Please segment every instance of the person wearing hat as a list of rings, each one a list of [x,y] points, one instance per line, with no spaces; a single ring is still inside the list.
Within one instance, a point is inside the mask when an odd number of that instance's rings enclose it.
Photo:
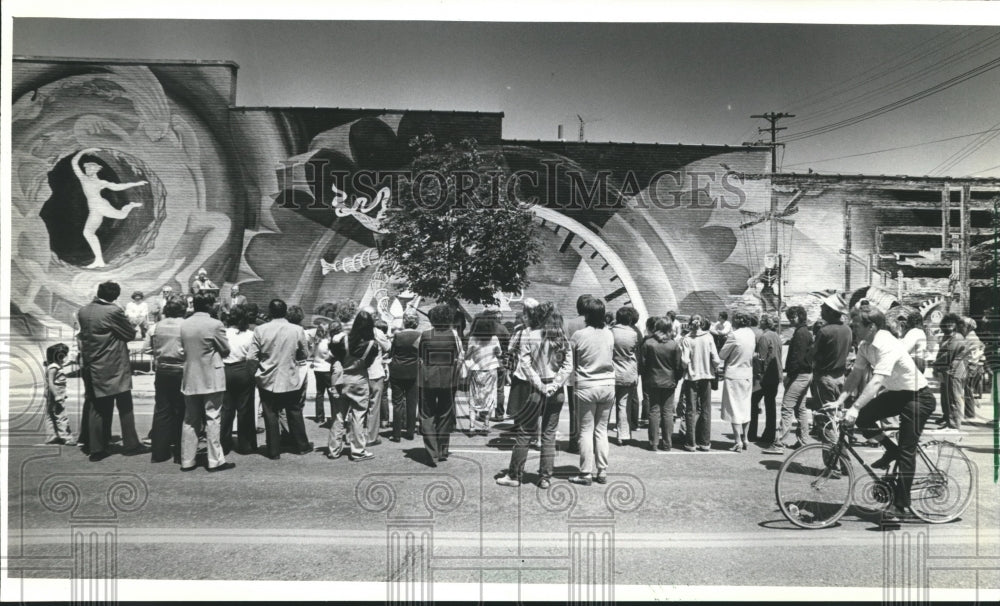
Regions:
[[[145,339],[148,328],[148,321],[149,309],[147,304],[144,300],[144,294],[137,290],[131,296],[131,301],[126,304],[125,313],[129,321],[139,334],[140,338]]]
[[[192,293],[196,294],[203,289],[217,290],[218,288],[208,277],[206,268],[200,268],[196,277],[192,284]]]
[[[843,315],[849,312],[841,295],[834,294],[823,299],[820,310],[821,318],[824,324],[819,330],[813,343],[813,369],[812,394],[820,406],[838,399],[842,390],[847,370],[847,359],[852,343],[852,333],[850,327],[843,323]]]

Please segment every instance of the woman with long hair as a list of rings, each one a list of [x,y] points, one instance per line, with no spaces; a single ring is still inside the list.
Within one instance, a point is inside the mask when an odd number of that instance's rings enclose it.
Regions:
[[[542,423],[542,434],[539,488],[546,489],[550,487],[555,457],[555,439],[559,417],[565,398],[563,388],[573,369],[573,351],[564,333],[561,316],[553,304],[547,302],[539,305],[529,315],[529,328],[521,342],[519,367],[523,368],[532,391],[527,401],[518,413],[516,441],[507,473],[496,479],[497,484],[507,486],[520,486],[530,438],[536,433],[540,416]]]
[[[497,404],[497,370],[500,366],[501,346],[497,334],[496,321],[491,315],[481,314],[474,319],[465,356],[464,363],[469,374],[469,409],[470,433],[484,436],[489,434],[489,418]]]
[[[349,333],[342,339],[331,342],[331,353],[341,363],[342,369],[334,384],[340,393],[334,409],[334,421],[330,429],[328,458],[335,459],[342,455],[346,440],[349,456],[352,461],[362,461],[374,458],[374,453],[366,450],[367,438],[365,418],[369,401],[369,387],[368,368],[376,359],[377,347],[374,340],[374,317],[364,309],[357,313]]]
[[[226,390],[224,394],[220,429],[221,437],[220,441],[224,451],[228,453],[232,448],[232,428],[235,417],[237,424],[237,438],[236,451],[241,454],[249,454],[257,449],[255,417],[255,385],[254,374],[257,366],[247,360],[247,353],[254,336],[253,331],[249,329],[250,319],[244,306],[238,305],[231,308],[228,313],[226,335],[230,345],[230,354],[224,360],[226,379]]]

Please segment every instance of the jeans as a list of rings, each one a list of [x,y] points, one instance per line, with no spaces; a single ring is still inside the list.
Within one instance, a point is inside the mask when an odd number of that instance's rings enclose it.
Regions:
[[[506,370],[502,365],[501,367],[497,369],[497,395],[495,413],[496,418],[503,418],[505,413],[505,391],[504,389],[507,375]]]
[[[381,413],[381,406],[383,394],[385,390],[385,377],[376,379],[369,379],[369,398],[366,423],[367,431],[367,442],[375,441],[379,436]]]
[[[705,379],[693,381],[685,381],[685,390],[687,394],[686,429],[686,446],[693,447],[711,448],[711,379]]]
[[[569,412],[569,426],[570,430],[569,445],[570,449],[578,448],[579,444],[579,436],[580,434],[578,405],[575,386],[567,386],[567,405]]]
[[[212,392],[214,393],[184,395],[185,409],[181,445],[181,465],[188,468],[195,466],[198,442],[198,436],[203,430],[206,436],[208,455],[208,468],[212,469],[226,463],[220,440],[219,424],[224,392]]]
[[[747,440],[757,440],[758,420],[760,409],[760,402],[763,398],[765,411],[765,427],[760,437],[763,442],[773,443],[775,438],[777,414],[777,404],[776,399],[778,384],[763,385],[760,390],[753,392],[751,399],[751,419],[749,423]]]
[[[347,443],[350,453],[358,454],[364,451],[367,441],[367,429],[365,425],[365,418],[369,396],[369,384],[367,378],[363,377],[335,387],[334,391],[340,393],[332,402],[333,422],[330,427],[328,445],[331,457],[339,457]]]
[[[55,440],[72,441],[73,437],[70,429],[69,420],[64,404],[65,400],[57,401],[48,394],[46,397],[46,443]]]
[[[950,426],[956,429],[961,429],[964,413],[965,404],[964,401],[965,383],[964,379],[955,379],[951,374],[937,374],[940,381],[940,395],[943,420]]]
[[[175,457],[180,460],[182,426],[186,407],[181,388],[183,373],[182,369],[164,369],[157,369],[154,380],[154,409],[151,433],[151,461],[162,462]]]
[[[655,451],[659,446],[661,439],[667,449],[672,448],[672,439],[674,419],[674,401],[675,387],[664,388],[651,385],[647,390],[649,397],[649,417],[648,434],[651,447]]]
[[[529,396],[531,392],[530,384],[525,380],[512,376],[511,379],[511,387],[508,400],[508,405],[507,414],[513,418],[514,422],[514,429],[516,429],[518,414],[523,404]]]
[[[844,374],[836,375],[814,373],[811,388],[813,397],[817,400],[817,408],[828,403],[835,401],[841,394],[846,377]]]
[[[317,419],[325,419],[325,398],[327,391],[331,385],[331,371],[314,371],[315,382],[316,386],[315,403],[315,415]],[[331,417],[333,403],[331,398]]]
[[[856,425],[867,439],[878,438],[889,453],[894,453],[898,456],[899,484],[895,493],[895,505],[903,507],[910,505],[910,492],[916,467],[916,449],[924,425],[936,406],[933,395],[927,387],[916,392],[910,391],[890,391],[884,392],[869,402],[858,414]],[[878,427],[876,420],[899,415],[899,445],[894,444]]]
[[[637,419],[632,419],[630,413],[634,411],[637,418],[637,404],[635,402],[637,398],[637,385],[615,385],[616,432],[616,436],[619,441],[631,440],[631,427],[630,423],[634,421],[637,427]]]
[[[614,404],[614,388],[609,385],[574,389],[579,423],[580,473],[586,475],[593,474],[596,454],[596,474],[607,470],[609,452],[607,430],[611,410]]]
[[[443,460],[449,453],[450,435],[455,425],[454,391],[451,387],[435,388],[423,387],[421,391],[420,405],[421,427],[425,448],[432,462]]]
[[[805,406],[805,399],[808,392],[812,377],[812,373],[802,373],[787,376],[785,380],[785,391],[782,402],[781,425],[780,432],[775,442],[779,446],[783,445],[786,437],[791,431],[792,419],[798,417],[798,426],[796,433],[798,441],[804,443],[809,441],[808,435],[811,413]]]
[[[390,378],[393,405],[392,426],[392,437],[398,440],[405,421],[406,433],[407,437],[412,439],[415,429],[418,400],[417,378],[403,379],[396,379]]]
[[[521,481],[524,466],[527,456],[530,441],[536,434],[540,417],[542,430],[541,455],[539,474],[542,479],[552,478],[555,456],[555,440],[559,417],[566,397],[561,388],[547,397],[534,390],[519,412],[518,430],[515,439],[515,445],[511,456],[508,475]]]

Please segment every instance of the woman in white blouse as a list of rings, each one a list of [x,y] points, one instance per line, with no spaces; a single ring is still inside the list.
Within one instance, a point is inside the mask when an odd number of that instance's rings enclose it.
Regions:
[[[230,345],[230,354],[224,359],[226,382],[221,419],[221,445],[226,453],[233,449],[232,432],[234,417],[237,421],[237,441],[235,451],[241,454],[249,454],[257,450],[255,403],[255,387],[254,374],[257,364],[247,361],[247,353],[253,338],[254,333],[249,327],[251,319],[246,306],[238,305],[230,309],[226,321],[227,326],[226,335]]]
[[[488,420],[497,403],[497,370],[500,366],[500,357],[502,353],[494,318],[479,314],[474,320],[465,356],[465,365],[469,375],[469,401],[470,433],[484,436],[489,434]]]

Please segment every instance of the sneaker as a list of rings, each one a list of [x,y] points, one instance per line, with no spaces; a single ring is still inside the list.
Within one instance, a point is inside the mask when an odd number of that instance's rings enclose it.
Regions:
[[[354,461],[363,461],[370,460],[375,458],[375,454],[371,452],[367,451],[363,451],[352,455],[349,457]]]
[[[607,476],[605,472],[599,472],[595,478],[594,477],[594,481],[600,484],[607,484]]]
[[[697,450],[703,452],[707,452],[711,450],[712,449],[708,446],[697,446]]]
[[[549,478],[541,478],[538,483],[538,488],[541,489],[546,489],[550,488],[551,484],[551,482]]]
[[[684,449],[689,452],[694,452],[696,451],[696,447],[690,445],[686,445],[685,444]]]
[[[518,487],[521,483],[520,481],[512,478],[508,475],[505,475],[496,479],[496,484],[503,486]]]
[[[585,486],[591,486],[593,482],[592,476],[588,475],[579,475],[577,476],[572,476],[568,478],[569,482]]]
[[[770,445],[762,451],[765,454],[782,455],[786,454],[785,453],[784,447],[779,444],[775,443]]]
[[[208,468],[207,472],[219,472],[235,468],[235,463],[227,462],[212,468]]]
[[[905,507],[901,507],[896,505],[892,505],[882,513],[881,522],[884,525],[895,525],[905,520],[912,519],[912,514],[909,513]]]

